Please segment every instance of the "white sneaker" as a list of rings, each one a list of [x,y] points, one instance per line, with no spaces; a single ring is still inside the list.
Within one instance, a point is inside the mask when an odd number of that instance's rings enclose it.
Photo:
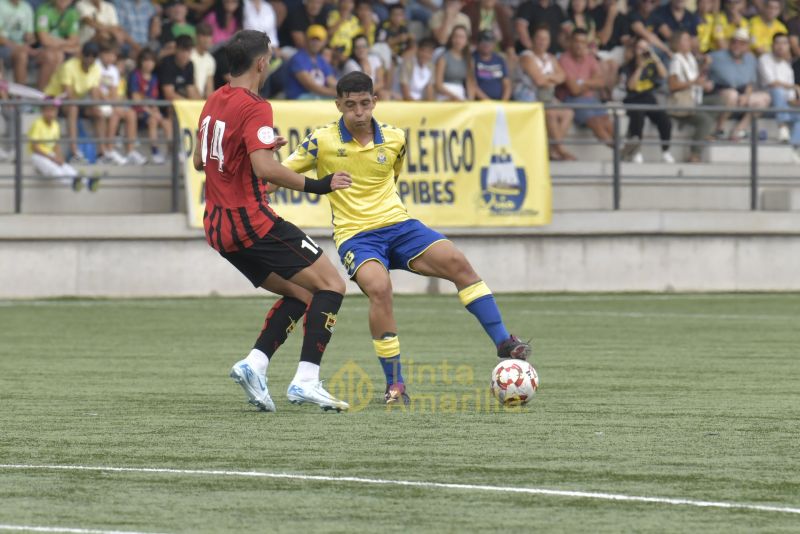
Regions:
[[[113,149],[104,153],[101,159],[103,163],[107,163],[121,166],[126,163],[126,158],[117,151]]]
[[[0,148],[0,161],[5,162],[13,159],[13,154],[9,151],[5,150],[4,148]]]
[[[145,157],[136,150],[131,150],[127,155],[125,159],[128,164],[135,165],[143,165],[148,161]]]
[[[274,403],[269,394],[267,387],[266,378],[260,376],[254,371],[250,365],[241,360],[234,365],[230,372],[230,377],[243,388],[248,398],[248,402],[263,411],[272,412],[276,411]]]
[[[166,163],[166,157],[160,152],[154,152],[156,153],[152,154],[150,160],[152,164],[157,165],[162,165]]]
[[[643,154],[640,152],[636,152],[631,159],[631,162],[638,164],[642,164],[644,161]]]
[[[301,404],[308,402],[319,405],[323,410],[335,410],[338,412],[349,410],[349,404],[343,401],[337,399],[324,389],[321,381],[310,381],[308,382],[292,382],[289,387],[287,393],[287,397],[290,402],[294,404]]]
[[[664,163],[673,164],[675,163],[675,160],[672,154],[668,151],[663,151],[662,154],[662,160]]]
[[[778,129],[778,141],[782,143],[788,143],[791,137],[791,133],[789,127],[785,124],[781,124]]]

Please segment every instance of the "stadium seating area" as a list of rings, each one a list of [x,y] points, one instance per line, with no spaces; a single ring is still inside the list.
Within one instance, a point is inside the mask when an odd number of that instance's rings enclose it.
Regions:
[[[795,0],[544,0],[540,1],[456,0],[359,1],[347,0],[77,0],[0,0],[0,56],[4,57],[0,99],[21,97],[20,85],[40,90],[52,98],[107,100],[110,104],[61,111],[64,162],[85,166],[95,164],[92,176],[136,176],[129,165],[152,164],[150,176],[169,176],[171,124],[166,112],[144,106],[132,109],[114,104],[120,100],[202,98],[228,79],[223,44],[239,29],[263,30],[274,44],[273,72],[262,94],[269,99],[331,99],[336,78],[355,69],[369,73],[382,100],[508,100],[597,105],[597,109],[549,109],[547,118],[552,160],[581,161],[553,165],[553,176],[591,176],[611,159],[611,107],[626,103],[698,107],[694,113],[618,112],[629,176],[729,176],[718,168],[694,170],[676,163],[746,161],[750,113],[731,117],[702,111],[703,104],[759,109],[758,131],[763,161],[775,164],[766,173],[779,179],[791,174],[779,166],[800,162],[800,113],[769,114],[764,108],[800,106],[800,17]],[[0,160],[13,160],[10,106],[2,106],[7,141],[0,150]],[[40,110],[30,106],[23,110],[22,133],[30,134]],[[23,170],[25,177],[49,172],[25,156]],[[715,140],[739,145],[690,148],[691,143]]]

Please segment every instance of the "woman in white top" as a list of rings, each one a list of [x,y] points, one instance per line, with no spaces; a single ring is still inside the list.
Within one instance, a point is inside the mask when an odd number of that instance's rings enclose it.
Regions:
[[[533,50],[525,50],[519,56],[519,64],[517,70],[517,82],[514,89],[514,101],[533,102],[538,101],[546,104],[559,102],[554,95],[555,87],[565,81],[565,73],[555,57],[547,52],[551,39],[549,29],[545,27],[536,30],[533,39]],[[575,160],[576,158],[561,145],[572,124],[574,113],[572,109],[546,109],[546,123],[550,144],[550,158],[554,160]]]
[[[378,95],[382,99],[387,99],[384,93],[385,83],[385,72],[382,65],[382,61],[377,56],[370,54],[369,42],[366,36],[362,35],[358,35],[352,39],[352,52],[350,57],[345,63],[342,70],[342,75],[357,71],[365,73],[372,79],[373,83],[374,94]]]
[[[669,104],[674,106],[678,105],[684,107],[697,107],[702,105],[703,93],[712,89],[713,85],[701,70],[692,52],[692,38],[686,31],[678,31],[673,34],[671,42],[673,55],[669,68],[668,84],[670,93]],[[671,115],[681,124],[690,124],[694,129],[692,140],[698,142],[705,140],[710,134],[713,128],[714,119],[710,113],[697,110],[692,112],[672,112]],[[694,144],[690,148],[689,162],[701,162],[703,146]]]
[[[432,60],[437,43],[431,38],[424,38],[417,45],[417,49],[415,55],[409,55],[403,59],[400,68],[400,87],[403,101],[430,101],[434,99],[433,88],[433,74],[434,68]]]
[[[279,49],[277,16],[273,7],[270,3],[265,0],[244,0],[243,11],[243,29],[260,31],[266,33],[270,40],[270,49]]]

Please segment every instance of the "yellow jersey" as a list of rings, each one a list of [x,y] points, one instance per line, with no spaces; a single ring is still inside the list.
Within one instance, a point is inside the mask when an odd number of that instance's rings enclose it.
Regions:
[[[39,116],[32,124],[28,132],[28,138],[35,141],[31,141],[28,146],[30,153],[34,153],[34,147],[49,156],[55,156],[55,141],[59,140],[61,136],[58,120],[54,120],[48,125],[43,117]]]
[[[82,69],[80,57],[73,57],[62,64],[51,78],[45,90],[46,94],[53,97],[63,94],[67,86],[72,88],[77,98],[82,98],[86,96],[92,88],[99,87],[101,76],[100,68],[96,61],[92,64],[87,72]]]
[[[317,129],[307,136],[283,164],[299,174],[315,169],[318,178],[340,171],[348,172],[352,178],[351,187],[328,194],[333,216],[334,238],[337,247],[359,233],[384,227],[411,219],[397,192],[396,180],[403,165],[406,150],[404,130],[389,125],[379,123],[373,118],[373,139],[365,145],[361,145],[346,128],[343,118]]]
[[[756,16],[750,19],[750,31],[753,50],[760,49],[767,52],[772,51],[772,43],[774,36],[779,33],[783,33],[788,34],[788,30],[784,24],[777,19],[773,20],[771,24],[767,24],[760,16]]]

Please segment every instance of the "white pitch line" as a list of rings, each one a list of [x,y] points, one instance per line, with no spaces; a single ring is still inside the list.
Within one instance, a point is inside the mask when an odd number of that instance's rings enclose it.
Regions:
[[[0,469],[84,471],[135,473],[241,477],[279,479],[395,486],[509,493],[540,495],[585,499],[690,506],[706,508],[733,509],[766,512],[800,514],[800,508],[783,506],[762,505],[719,501],[706,501],[681,498],[653,497],[597,492],[558,490],[539,488],[516,487],[416,481],[362,478],[357,477],[313,475],[251,471],[211,470],[160,468],[146,468],[95,466],[0,464]]]
[[[596,310],[522,310],[516,313],[527,315],[578,316],[615,317],[628,318],[668,318],[738,320],[791,320],[795,321],[800,320],[800,316],[794,315],[760,314],[718,314],[696,313],[652,312],[619,312]]]
[[[103,530],[79,528],[59,527],[30,526],[24,525],[12,525],[0,524],[0,531],[29,532],[67,533],[76,534],[156,534],[150,533],[130,531]]]

